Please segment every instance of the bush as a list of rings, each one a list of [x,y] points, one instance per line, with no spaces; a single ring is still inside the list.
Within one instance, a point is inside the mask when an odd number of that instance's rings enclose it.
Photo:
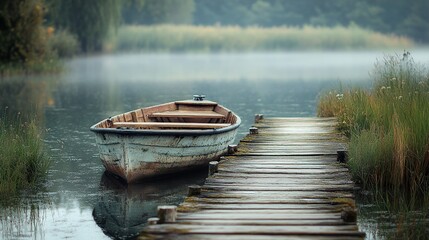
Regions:
[[[77,37],[73,35],[69,32],[66,30],[61,30],[57,32],[55,32],[49,37],[48,41],[48,45],[51,50],[56,53],[57,56],[61,58],[68,58],[73,56],[77,54],[79,50],[79,43]],[[49,32],[54,30],[49,30],[53,28],[48,28]]]

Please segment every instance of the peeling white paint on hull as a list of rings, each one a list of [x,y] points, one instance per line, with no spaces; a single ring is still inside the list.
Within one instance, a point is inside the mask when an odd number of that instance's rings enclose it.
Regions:
[[[227,152],[228,145],[232,144],[236,135],[237,129],[233,129],[232,131],[216,134],[196,136],[153,136],[125,135],[110,133],[101,134],[97,133],[96,142],[100,153],[100,157],[105,168],[109,171],[123,178],[129,183],[134,182],[140,179],[152,177],[159,175],[174,173],[196,167],[207,165],[209,161],[216,159]]]

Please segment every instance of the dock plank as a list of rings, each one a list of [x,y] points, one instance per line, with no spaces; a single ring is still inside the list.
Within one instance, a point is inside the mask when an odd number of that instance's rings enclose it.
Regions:
[[[350,225],[328,226],[286,226],[288,227],[280,226],[244,226],[240,225],[236,226],[218,225],[197,225],[175,224],[165,224],[163,225],[153,225],[146,229],[146,233],[170,233],[172,232],[180,234],[181,232],[199,234],[219,234],[220,232],[224,234],[254,234],[259,235],[263,234],[270,235],[283,235],[322,236],[364,236],[362,233],[358,232],[357,226]]]
[[[246,136],[239,144],[237,152],[222,159],[218,165],[217,172],[207,178],[205,183],[201,188],[201,193],[196,196],[189,196],[178,207],[177,221],[173,223],[150,225],[145,228],[139,239],[271,239],[322,239],[364,239],[365,233],[359,231],[356,222],[348,222],[341,219],[345,209],[355,210],[354,195],[355,186],[348,171],[347,167],[337,162],[337,151],[347,148],[343,138],[335,129],[335,118],[268,118],[255,124],[259,133]]]
[[[233,240],[244,240],[242,239],[251,240],[279,240],[277,239],[286,240],[358,240],[363,238],[360,236],[305,236],[287,235],[289,236],[281,235],[260,235],[238,234],[231,235],[217,234],[189,234],[183,233],[179,235],[148,234],[144,234],[142,238],[156,240],[160,239],[167,240],[173,239],[171,240],[222,240],[226,239]]]

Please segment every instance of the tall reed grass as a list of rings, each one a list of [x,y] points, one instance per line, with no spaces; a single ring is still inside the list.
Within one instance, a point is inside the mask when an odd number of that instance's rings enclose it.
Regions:
[[[129,51],[133,50],[152,51],[169,51],[176,52],[191,51],[206,52],[229,51],[268,51],[285,50],[350,49],[403,48],[408,48],[413,46],[413,41],[408,38],[381,34],[355,26],[345,27],[335,27],[331,28],[306,26],[302,27],[274,27],[270,28],[254,27],[222,26],[158,25],[150,26],[123,26],[118,31],[117,37],[110,40],[106,45],[108,50],[117,51]]]
[[[50,162],[48,157],[44,153],[39,129],[36,125],[34,120],[27,121],[19,115],[12,117],[5,110],[0,117],[0,197],[12,195],[21,190],[35,186],[46,175]]]
[[[318,115],[323,117],[334,116],[338,118],[338,128],[350,137],[349,150],[349,165],[354,178],[366,187],[392,190],[400,192],[405,191],[412,194],[419,193],[429,190],[429,71],[424,66],[416,64],[407,52],[402,56],[391,56],[385,57],[384,61],[377,63],[373,73],[374,83],[371,90],[356,89],[339,92],[331,92],[321,97],[318,109]]]

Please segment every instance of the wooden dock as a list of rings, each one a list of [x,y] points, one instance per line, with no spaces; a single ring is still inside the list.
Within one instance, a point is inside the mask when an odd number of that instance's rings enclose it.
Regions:
[[[181,205],[177,207],[177,215],[161,224],[154,224],[158,219],[152,219],[151,224],[145,228],[139,239],[363,239],[366,235],[359,231],[356,222],[356,211],[353,192],[355,188],[347,168],[337,161],[337,151],[344,149],[344,144],[339,134],[335,132],[335,119],[307,118],[272,118],[258,121],[247,137],[240,141],[237,152],[223,158],[218,164],[211,163],[211,174],[202,187],[194,186],[190,187],[189,195]]]

